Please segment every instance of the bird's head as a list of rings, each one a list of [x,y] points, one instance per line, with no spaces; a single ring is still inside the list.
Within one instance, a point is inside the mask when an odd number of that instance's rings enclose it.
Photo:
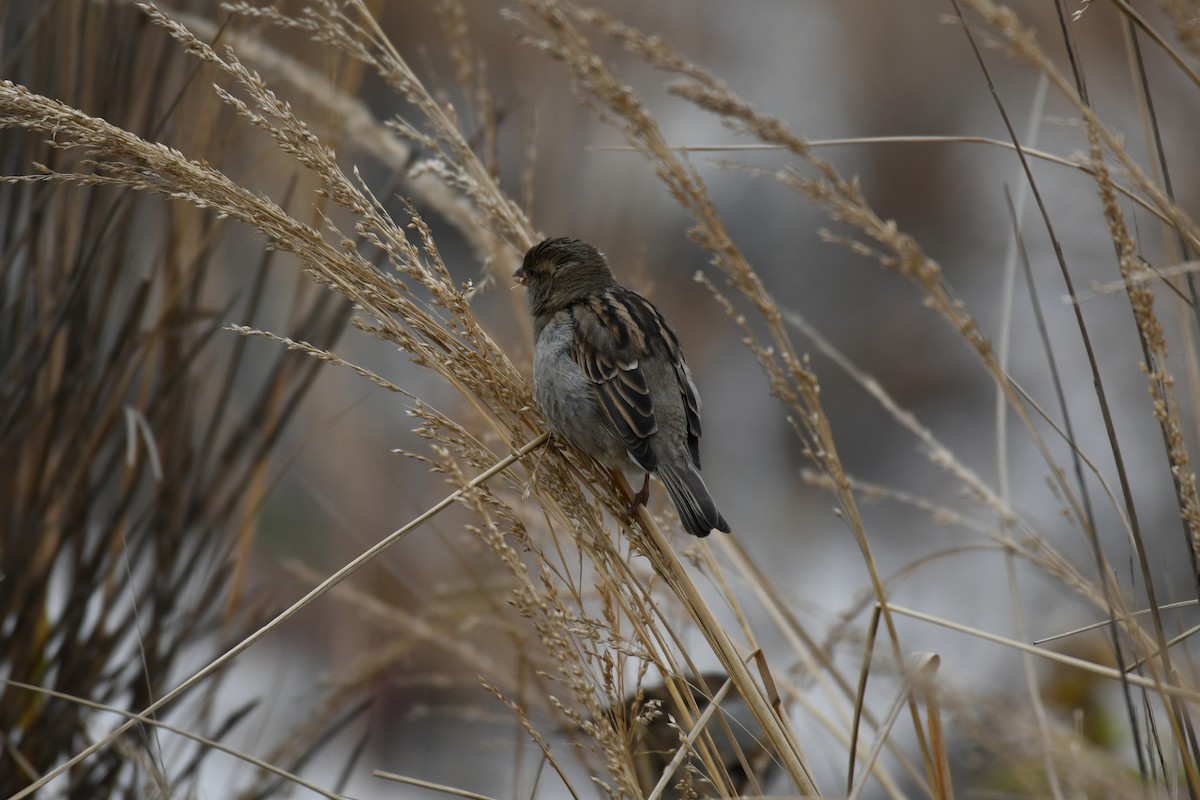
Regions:
[[[522,266],[513,275],[515,280],[528,289],[531,310],[535,316],[554,313],[580,300],[594,292],[615,284],[615,279],[605,258],[592,246],[574,238],[558,237],[544,240],[530,249],[525,255]]]

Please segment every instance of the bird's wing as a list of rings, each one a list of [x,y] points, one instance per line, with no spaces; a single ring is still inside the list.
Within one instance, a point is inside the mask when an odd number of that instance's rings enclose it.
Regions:
[[[700,399],[689,369],[683,359],[679,344],[670,328],[663,325],[671,345],[670,352],[680,390],[683,396],[686,415],[687,436],[690,455],[697,470],[701,468],[700,461],[699,440],[701,433],[700,410]]]
[[[651,471],[657,467],[657,459],[651,447],[651,437],[659,430],[642,361],[651,354],[652,339],[658,329],[666,329],[672,342],[674,337],[651,304],[634,292],[616,286],[594,294],[572,307],[572,319],[576,333],[571,356],[592,383],[609,420],[634,460],[644,469]],[[679,344],[673,341],[676,352]]]

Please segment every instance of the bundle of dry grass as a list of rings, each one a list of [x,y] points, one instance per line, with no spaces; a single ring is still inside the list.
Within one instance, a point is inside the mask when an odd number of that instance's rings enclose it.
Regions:
[[[0,583],[3,676],[13,680],[0,695],[0,723],[5,737],[0,796],[15,794],[93,741],[98,715],[91,703],[139,710],[172,687],[173,676],[192,663],[189,649],[226,640],[251,622],[256,604],[241,595],[247,553],[263,494],[279,467],[270,461],[275,443],[316,374],[316,367],[279,355],[266,358],[220,336],[221,310],[208,304],[215,244],[226,226],[216,217],[181,204],[168,207],[136,194],[105,187],[66,192],[44,182],[17,181],[1,195],[4,239],[0,465],[2,579]],[[78,5],[74,14],[40,16],[20,27],[26,37],[7,50],[6,72],[159,137],[187,132],[196,148],[212,147],[219,137],[214,122],[166,112],[181,90],[169,76],[140,92],[111,92],[109,84],[75,82],[86,63],[40,59],[38,49],[51,41],[82,55],[97,23],[115,38],[139,39],[146,24],[129,12],[86,19]],[[182,787],[211,752],[207,745],[182,754],[168,773],[156,730],[149,729],[73,769],[66,794],[79,797],[110,797],[146,781]],[[348,304],[333,295],[306,293],[294,298],[292,335],[332,344],[345,326]],[[78,154],[49,147],[38,138],[7,133],[0,142],[3,162],[18,173],[35,161],[57,170],[79,170]],[[254,265],[251,296],[226,299],[249,319],[256,319],[275,263],[268,253]],[[164,51],[126,59],[110,76],[115,85],[134,85]],[[194,728],[218,737],[250,709],[227,714],[201,713]],[[181,75],[187,62],[177,57],[166,59]],[[151,223],[165,232],[160,239],[145,234]]]
[[[222,25],[148,5],[104,10],[102,17],[139,45],[109,85],[130,88],[146,73],[158,76],[150,91],[117,92],[136,112],[68,91],[65,68],[46,77],[14,43],[13,60],[33,71],[0,84],[7,211],[0,444],[4,529],[0,607],[2,790],[22,798],[67,772],[63,795],[86,797],[180,792],[249,708],[209,724],[210,738],[188,757],[165,759],[157,729],[186,692],[212,683],[265,636],[450,507],[466,514],[473,552],[504,577],[461,617],[432,603],[414,615],[356,587],[337,587],[341,604],[402,645],[377,647],[327,684],[319,711],[265,759],[232,752],[260,769],[244,791],[266,797],[290,781],[328,798],[341,791],[295,775],[416,645],[447,650],[511,713],[557,779],[551,791],[617,797],[759,793],[952,797],[957,782],[1060,797],[1083,790],[1140,798],[1147,787],[1200,794],[1199,755],[1189,713],[1199,699],[1194,673],[1160,615],[1155,577],[1121,459],[1109,498],[1128,532],[1129,552],[1105,551],[1086,487],[1088,449],[1069,439],[1073,476],[1042,429],[1043,411],[1019,387],[939,264],[783,121],[758,110],[666,43],[591,8],[533,0],[506,14],[524,43],[563,66],[581,100],[640,153],[694,223],[690,233],[724,282],[702,279],[753,355],[860,552],[868,590],[829,632],[814,633],[746,549],[743,532],[702,543],[671,538],[676,521],[643,508],[626,521],[629,486],[548,438],[523,373],[478,316],[474,299],[506,278],[535,236],[534,224],[496,178],[497,113],[459,2],[437,4],[466,110],[425,84],[362,2],[314,2],[299,13],[233,2]],[[902,276],[969,349],[1044,460],[1055,493],[1091,546],[1091,563],[1076,564],[1001,490],[989,485],[869,378],[844,365],[972,501],[978,519],[853,479],[843,465],[815,370],[793,337],[804,324],[779,305],[726,226],[698,171],[664,136],[654,115],[600,54],[596,36],[675,78],[669,91],[789,160],[755,179],[775,179],[826,211],[847,233],[829,236]],[[952,614],[921,614],[891,602],[896,582],[878,567],[860,501],[879,495],[915,505],[977,536],[1013,576],[1018,561],[1089,603],[1107,623],[1107,645],[1083,658],[1054,655],[1021,642],[957,626],[1022,654],[1042,655],[1120,687],[1133,769],[1113,768],[1111,754],[1050,721],[1030,665],[1027,710],[960,693],[939,678],[937,656],[914,654],[901,636],[900,616],[953,628]],[[213,648],[213,634],[244,624],[240,573],[277,438],[317,369],[344,367],[400,398],[429,447],[413,454],[445,477],[451,491],[339,570],[311,578],[312,589],[249,635]],[[1189,552],[1195,558],[1200,503],[1161,319],[1121,206],[1130,199],[1153,213],[1187,253],[1200,242],[1196,225],[1089,106],[1081,75],[1065,78],[1012,11],[968,0],[973,17],[957,18],[970,42],[992,44],[1036,69],[1073,105],[1091,150],[1076,166],[1094,179],[1135,319]],[[227,219],[253,230],[265,253],[236,337],[227,337],[203,287]],[[451,412],[330,350],[350,306],[354,329],[388,343],[453,388],[462,405]],[[343,86],[272,46],[272,36],[302,37],[387,84],[404,109],[383,125]],[[290,327],[255,326],[255,310],[276,254],[320,294],[297,293]],[[263,187],[235,178],[236,155],[221,142],[225,126],[241,126],[274,143]],[[341,140],[394,169],[408,201],[397,216],[390,192],[345,164],[332,145]],[[438,240],[444,222],[468,243],[484,276],[479,285],[453,278]],[[819,786],[803,742],[831,741],[846,782]],[[283,345],[249,390],[239,366],[252,337]],[[520,658],[520,670],[454,627],[469,615]],[[29,36],[54,39],[50,18],[79,25],[99,9],[64,1]],[[148,214],[168,220],[160,253],[132,248]],[[120,705],[128,719],[97,733],[84,701]],[[183,680],[172,671],[183,647],[207,645],[206,665]],[[969,774],[962,748],[991,748],[984,777]],[[1139,566],[1136,588],[1118,581],[1111,565],[1132,554]],[[273,88],[277,81],[325,121],[312,124]],[[861,670],[834,657],[847,640],[861,653]],[[714,711],[729,697],[746,708],[736,721]],[[866,701],[880,675],[887,676],[888,702]],[[1150,623],[1132,612],[1139,591],[1151,605]],[[722,676],[695,682],[715,661]],[[1097,397],[1109,415],[1095,359]],[[1013,590],[1016,627],[1025,623]]]

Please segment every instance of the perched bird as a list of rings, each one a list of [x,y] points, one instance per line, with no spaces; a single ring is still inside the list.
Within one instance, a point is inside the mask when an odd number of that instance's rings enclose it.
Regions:
[[[633,507],[647,500],[649,473],[654,472],[663,482],[688,533],[704,538],[713,528],[729,533],[729,525],[718,511],[699,473],[700,400],[675,334],[651,302],[617,282],[606,260],[593,246],[572,238],[549,238],[530,249],[513,277],[526,287],[534,325],[534,388],[536,400],[557,434],[610,469],[641,468],[647,475]]]
[[[763,784],[774,778],[776,762],[770,749],[764,745],[762,732],[743,696],[734,685],[719,705],[719,713],[706,725],[707,740],[714,749],[717,774],[706,774],[708,765],[695,756],[691,764],[701,771],[695,775],[680,767],[671,778],[663,798],[718,797],[724,794],[763,796]],[[727,680],[727,676],[719,673],[703,673],[681,683],[690,687],[695,710],[685,715],[665,685],[640,686],[636,692],[624,699],[622,713],[632,721],[632,751],[634,772],[645,797],[649,796],[672,761],[689,726],[683,721],[705,710],[714,696]]]

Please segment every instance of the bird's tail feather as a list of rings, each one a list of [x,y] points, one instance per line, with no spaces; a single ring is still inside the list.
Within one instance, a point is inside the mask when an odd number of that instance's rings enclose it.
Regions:
[[[699,472],[690,466],[681,468],[660,464],[656,472],[666,488],[675,506],[679,516],[686,530],[697,537],[705,537],[714,529],[729,532],[730,526],[717,509],[709,493]]]

